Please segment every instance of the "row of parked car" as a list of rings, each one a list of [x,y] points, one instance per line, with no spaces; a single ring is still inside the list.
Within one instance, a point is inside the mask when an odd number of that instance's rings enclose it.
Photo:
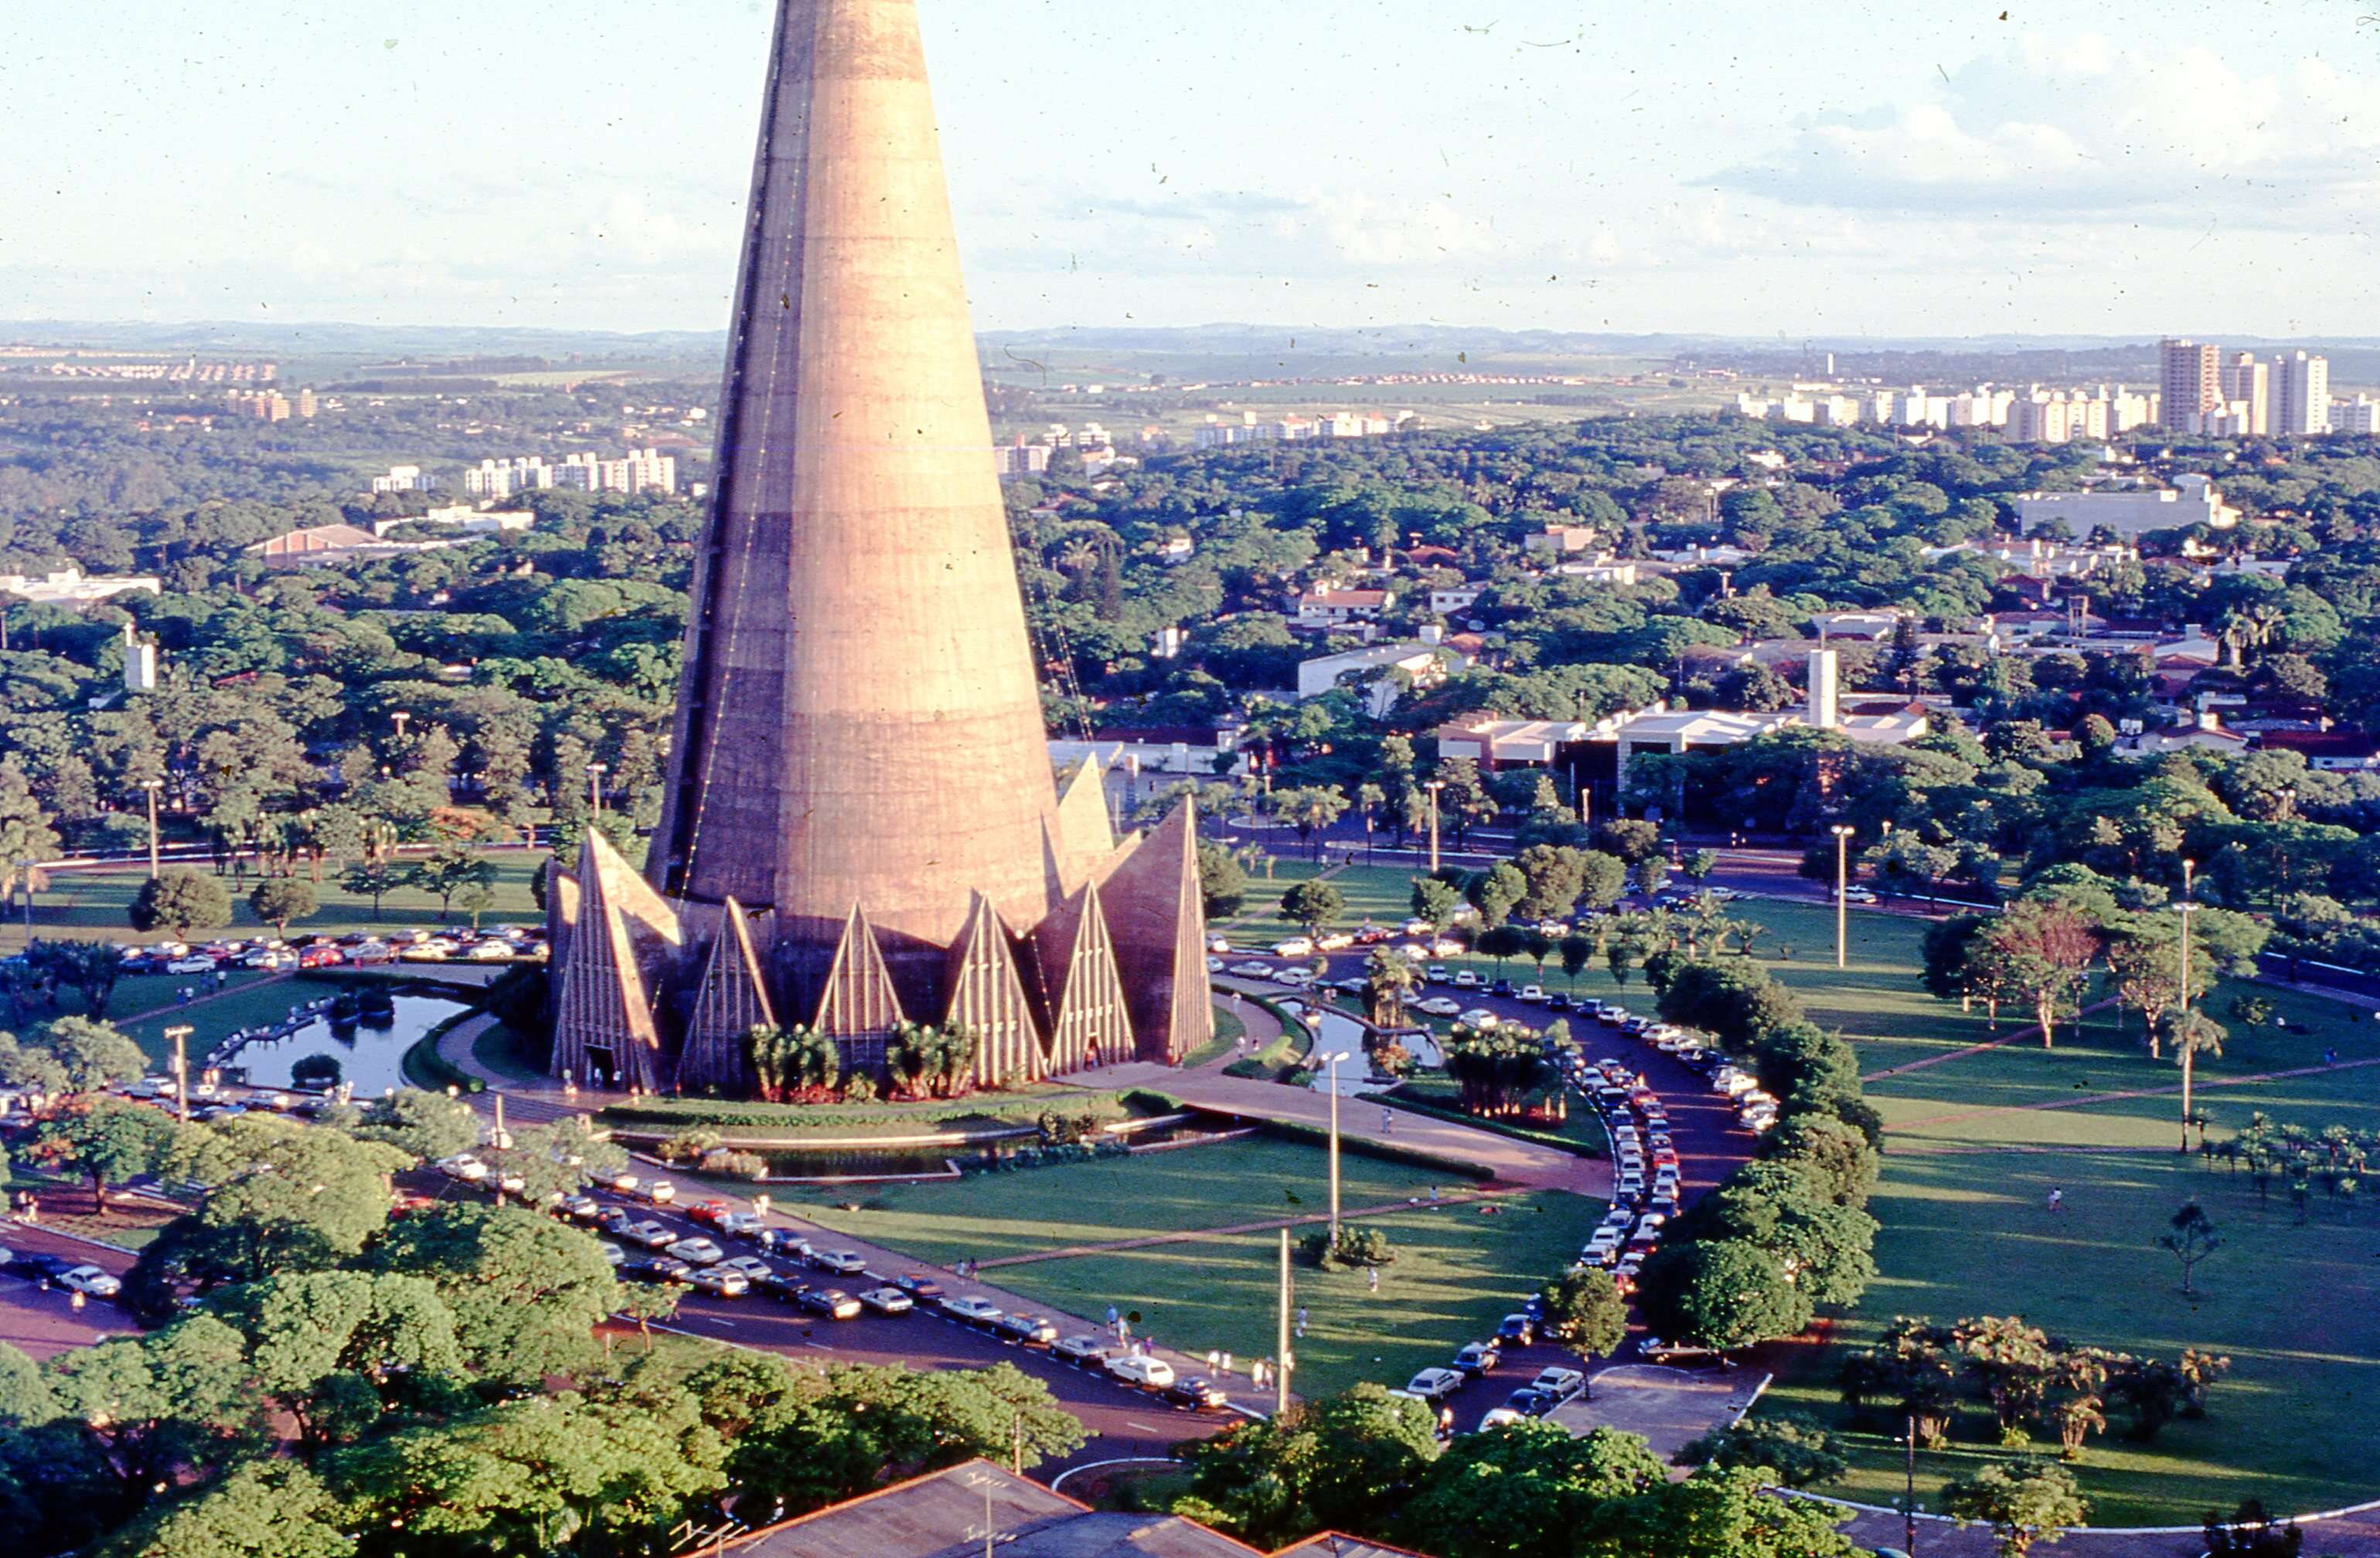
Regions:
[[[434,962],[455,961],[503,962],[542,960],[549,955],[543,931],[532,927],[503,926],[482,932],[408,930],[382,935],[356,933],[334,936],[267,937],[214,941],[200,946],[176,942],[118,947],[122,972],[130,973],[201,974],[237,969],[273,972],[347,965],[369,966],[402,961]]]
[[[1203,1376],[1181,1377],[1164,1359],[1132,1351],[1098,1335],[1064,1336],[1046,1316],[1004,1311],[982,1297],[949,1294],[936,1280],[915,1272],[875,1277],[857,1250],[825,1249],[795,1232],[715,1199],[684,1207],[682,1216],[707,1231],[691,1237],[653,1216],[583,1193],[560,1199],[551,1213],[599,1234],[606,1258],[625,1279],[677,1284],[718,1298],[764,1297],[839,1322],[871,1313],[892,1317],[926,1310],[1022,1347],[1046,1350],[1052,1359],[1081,1367],[1190,1409],[1217,1409],[1227,1403],[1223,1389]],[[594,1177],[594,1186],[656,1207],[674,1205],[676,1190],[671,1181],[622,1173]],[[488,1178],[487,1165],[468,1155],[438,1165],[450,1177],[476,1184]],[[810,1280],[804,1271],[852,1279],[852,1288]],[[749,1244],[758,1253],[731,1253],[722,1239]]]
[[[30,1281],[45,1281],[61,1290],[103,1298],[115,1298],[121,1291],[120,1280],[99,1266],[54,1254],[12,1251],[0,1247],[0,1272]]]

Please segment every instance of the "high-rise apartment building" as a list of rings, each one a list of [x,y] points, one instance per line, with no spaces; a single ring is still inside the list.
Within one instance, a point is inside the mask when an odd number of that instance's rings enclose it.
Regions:
[[[2219,389],[2220,396],[2227,406],[2244,406],[2245,431],[2252,436],[2265,436],[2273,430],[2270,411],[2270,366],[2248,353],[2240,353],[2221,366]]]
[[[2271,432],[2277,436],[2303,436],[2325,434],[2329,429],[2329,400],[2326,357],[2300,350],[2276,360],[2273,372]]]
[[[2168,339],[2161,344],[2161,422],[2167,431],[2192,431],[2197,418],[2218,405],[2222,400],[2218,347],[2211,344],[2197,344],[2185,339]]]

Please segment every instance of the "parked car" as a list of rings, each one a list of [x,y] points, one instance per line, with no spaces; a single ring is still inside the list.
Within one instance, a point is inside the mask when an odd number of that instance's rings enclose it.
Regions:
[[[770,1253],[791,1259],[806,1260],[810,1252],[811,1247],[807,1239],[788,1229],[774,1227],[763,1227],[750,1236],[758,1247]]]
[[[1079,1367],[1101,1367],[1113,1349],[1109,1338],[1097,1335],[1086,1335],[1062,1338],[1050,1346],[1050,1357]]]
[[[1465,1382],[1465,1376],[1452,1369],[1428,1368],[1416,1372],[1404,1388],[1409,1393],[1426,1401],[1436,1403],[1458,1390]]]
[[[837,1321],[845,1321],[858,1318],[863,1311],[863,1304],[842,1288],[808,1288],[795,1299],[802,1308]]]
[[[1228,1395],[1220,1386],[1203,1375],[1179,1379],[1162,1389],[1161,1395],[1169,1404],[1192,1410],[1209,1410],[1228,1406]]]
[[[696,1203],[686,1209],[684,1214],[689,1220],[705,1226],[716,1228],[729,1211],[728,1203],[722,1200],[709,1199]]]
[[[1459,1015],[1462,1009],[1459,1002],[1446,996],[1436,996],[1416,1003],[1416,1009],[1428,1015],[1451,1018]]]
[[[864,1290],[858,1296],[859,1301],[868,1309],[881,1314],[895,1315],[908,1313],[914,1307],[914,1302],[908,1295],[896,1287],[886,1286]]]
[[[1500,1342],[1524,1347],[1530,1346],[1535,1340],[1536,1325],[1529,1315],[1516,1312],[1505,1316],[1499,1325],[1497,1338]]]
[[[1475,989],[1480,987],[1482,984],[1480,977],[1475,972],[1469,969],[1456,971],[1451,982],[1454,987],[1462,989]]]
[[[844,1275],[856,1275],[864,1273],[866,1268],[866,1259],[854,1251],[846,1250],[823,1251],[812,1250],[808,1257],[810,1263],[820,1269]]]
[[[1269,978],[1272,972],[1271,965],[1255,961],[1245,961],[1232,967],[1230,972],[1235,975],[1246,978],[1260,979]]]
[[[450,1178],[462,1182],[475,1184],[486,1179],[490,1172],[487,1165],[468,1153],[460,1153],[440,1160],[435,1165],[440,1173]]]
[[[1581,1371],[1558,1366],[1548,1366],[1530,1383],[1532,1388],[1552,1398],[1555,1406],[1567,1401],[1582,1393],[1585,1386],[1585,1376]]]
[[[752,1286],[750,1278],[745,1273],[714,1265],[694,1267],[685,1279],[687,1285],[706,1293],[723,1298],[738,1298],[749,1293]]]
[[[661,1250],[678,1241],[679,1236],[676,1231],[655,1220],[647,1219],[633,1223],[620,1231],[620,1236],[628,1241],[649,1250]]]
[[[1295,936],[1272,944],[1270,949],[1274,956],[1281,958],[1304,958],[1312,956],[1317,950],[1315,943],[1308,937]]]
[[[952,1319],[981,1328],[989,1328],[1002,1317],[1002,1311],[988,1300],[978,1297],[969,1296],[946,1298],[941,1305],[942,1312]]]
[[[1560,1402],[1557,1397],[1533,1386],[1524,1386],[1508,1395],[1505,1407],[1524,1417],[1532,1418],[1543,1417]]]
[[[599,1249],[609,1264],[616,1269],[624,1266],[626,1262],[626,1253],[621,1246],[613,1241],[599,1241]]]
[[[1175,1371],[1168,1362],[1155,1357],[1123,1354],[1107,1359],[1104,1367],[1109,1374],[1123,1383],[1152,1392],[1160,1392],[1175,1382]]]
[[[891,1277],[888,1285],[905,1293],[919,1303],[929,1303],[942,1298],[944,1290],[940,1284],[919,1274],[903,1273]]]
[[[55,1284],[70,1291],[103,1298],[115,1298],[120,1293],[122,1285],[118,1277],[93,1264],[80,1264],[71,1266],[53,1277]]]
[[[655,1205],[667,1205],[674,1202],[676,1190],[673,1182],[663,1179],[658,1179],[649,1182],[642,1190],[643,1198]]]
[[[724,1251],[713,1240],[698,1237],[679,1239],[666,1247],[668,1254],[697,1266],[713,1264],[723,1259]]]
[[[1028,1347],[1048,1347],[1059,1339],[1057,1329],[1050,1322],[1038,1315],[1004,1314],[992,1323],[991,1330],[1002,1338]]]
[[[1477,1377],[1494,1370],[1500,1360],[1500,1347],[1495,1340],[1471,1343],[1460,1349],[1453,1359],[1451,1366],[1456,1371],[1467,1377]]]
[[[1516,995],[1516,988],[1512,981],[1507,978],[1498,977],[1488,986],[1489,993],[1497,997],[1511,998]]]
[[[636,1279],[650,1282],[680,1282],[690,1276],[694,1269],[684,1262],[664,1255],[650,1255],[642,1259],[630,1262],[623,1270],[623,1274]]]
[[[809,1291],[811,1285],[789,1274],[772,1270],[766,1275],[753,1279],[755,1287],[765,1296],[782,1303],[791,1304],[797,1303],[803,1295]]]
[[[1486,1008],[1472,1008],[1462,1013],[1458,1021],[1469,1027],[1481,1030],[1492,1029],[1498,1026],[1500,1020],[1495,1013]]]
[[[722,1216],[715,1226],[719,1232],[733,1237],[749,1238],[766,1226],[758,1214],[747,1212],[730,1212]]]
[[[716,1263],[720,1269],[736,1271],[754,1281],[774,1274],[774,1268],[756,1256],[741,1255],[727,1258]]]
[[[1450,973],[1446,967],[1440,964],[1432,963],[1427,966],[1424,972],[1426,980],[1429,983],[1444,984],[1451,982]]]
[[[164,972],[171,974],[191,974],[212,972],[216,969],[215,960],[208,956],[192,955],[170,960],[164,966]]]

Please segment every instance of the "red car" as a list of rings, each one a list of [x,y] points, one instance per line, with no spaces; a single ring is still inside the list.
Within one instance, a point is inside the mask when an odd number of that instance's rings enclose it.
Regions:
[[[686,1210],[686,1214],[690,1220],[704,1226],[716,1228],[721,1219],[732,1210],[726,1202],[713,1199],[698,1202]]]
[[[318,945],[306,948],[298,955],[298,968],[310,969],[335,965],[343,961],[343,954],[334,945]]]

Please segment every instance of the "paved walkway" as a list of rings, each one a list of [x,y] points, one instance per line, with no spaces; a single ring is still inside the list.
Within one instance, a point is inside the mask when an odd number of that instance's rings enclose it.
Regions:
[[[1402,1111],[1390,1111],[1361,1099],[1342,1099],[1339,1113],[1342,1138],[1384,1146],[1414,1149],[1487,1170],[1501,1185],[1531,1189],[1553,1189],[1608,1201],[1613,1189],[1609,1160],[1583,1158],[1556,1149]],[[1057,1079],[1087,1089],[1147,1088],[1196,1107],[1245,1118],[1288,1121],[1327,1131],[1330,1121],[1330,1096],[1306,1087],[1225,1076],[1219,1068],[1184,1071],[1154,1063],[1134,1062]]]
[[[1550,1420],[1579,1434],[1605,1426],[1643,1435],[1657,1456],[1669,1463],[1686,1443],[1740,1418],[1749,1408],[1768,1377],[1764,1371],[1742,1366],[1701,1371],[1686,1371],[1658,1364],[1636,1363],[1609,1367],[1593,1375],[1593,1398],[1577,1397],[1550,1412]]]

